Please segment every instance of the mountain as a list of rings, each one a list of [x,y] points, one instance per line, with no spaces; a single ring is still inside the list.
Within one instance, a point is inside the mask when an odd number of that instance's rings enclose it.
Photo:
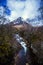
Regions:
[[[15,28],[19,30],[21,32],[19,32],[22,37],[28,42],[27,45],[29,45],[29,40],[31,42],[33,51],[35,52],[38,57],[40,54],[40,58],[42,58],[43,56],[43,26],[38,26],[34,27],[28,23],[26,22],[28,21],[22,21],[24,23],[20,24],[22,23],[14,25],[13,28]],[[40,48],[41,50],[41,55],[40,52]],[[21,22],[22,19],[20,19],[20,21]],[[18,18],[16,21],[18,20],[19,20]],[[38,55],[38,53],[39,53],[39,54]],[[18,22],[19,22],[19,21],[18,21]]]
[[[20,17],[12,21],[14,24],[15,25],[23,24],[23,19]]]
[[[40,54],[40,48],[41,48],[41,56],[40,57],[42,58],[43,57],[43,26],[37,26],[37,27],[33,27],[32,25],[30,25],[30,23],[28,23],[28,22],[23,20],[21,17],[18,18],[15,20],[9,23],[5,24],[7,26],[7,29],[8,29],[12,31],[12,28],[10,26],[12,26],[13,27],[13,32],[15,32],[16,31],[18,34],[20,34],[23,38],[24,40],[28,42],[27,44],[29,46],[29,43],[31,43],[32,44],[32,47],[34,51],[34,49],[38,51],[37,55],[39,56],[38,54]],[[16,44],[15,45],[20,46]],[[18,29],[16,30],[16,29]],[[19,32],[18,32],[19,31]],[[15,41],[14,41],[15,42]],[[13,43],[14,44],[14,43]],[[20,48],[21,48],[21,47]]]
[[[12,26],[13,24],[13,27],[18,29],[19,30],[28,30],[29,28],[29,31],[32,27],[32,25],[31,25],[26,21],[22,20],[24,19],[20,17],[10,23]]]
[[[26,21],[22,20],[24,19],[20,17],[15,20],[11,22],[10,21],[10,25],[11,25],[15,28],[19,30],[26,30],[27,31],[36,33],[37,31],[40,32],[38,31],[43,31],[43,26],[35,26],[35,27],[31,25],[31,24]],[[30,22],[31,22],[29,19],[27,20]],[[32,21],[34,21],[33,19]]]

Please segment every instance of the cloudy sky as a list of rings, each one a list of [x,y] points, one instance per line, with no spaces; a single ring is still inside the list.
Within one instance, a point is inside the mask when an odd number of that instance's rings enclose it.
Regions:
[[[29,18],[33,18],[39,14],[39,12],[37,11],[40,5],[40,0],[7,0],[7,5],[11,11],[11,14],[9,18],[11,19],[9,20],[13,20],[15,18],[19,17],[23,17],[24,19]]]
[[[40,5],[40,0],[1,0],[2,3],[0,4],[3,5],[5,7],[6,4],[8,8],[6,10],[8,11],[4,11],[8,14],[11,14],[8,16],[9,15],[5,15],[11,20],[13,20],[19,17],[23,17],[24,19],[29,18],[33,18],[39,14],[39,12],[37,11]]]
[[[0,6],[4,7],[5,9],[5,13],[6,17],[10,19],[12,21],[17,18],[20,17],[22,17],[25,21],[27,18],[32,19],[39,15],[40,13],[38,10],[38,9],[40,6],[40,1],[42,0],[0,0]],[[38,23],[40,22],[35,22],[35,25]],[[41,24],[42,26],[42,23]]]

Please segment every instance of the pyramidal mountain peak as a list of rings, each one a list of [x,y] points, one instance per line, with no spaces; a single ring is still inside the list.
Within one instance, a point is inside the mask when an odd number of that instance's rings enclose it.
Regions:
[[[18,17],[18,18],[12,21],[15,25],[23,24],[25,22],[23,18],[22,17]]]

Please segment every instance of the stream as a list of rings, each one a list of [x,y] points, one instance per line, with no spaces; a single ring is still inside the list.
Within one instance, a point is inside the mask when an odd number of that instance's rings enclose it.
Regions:
[[[15,37],[16,39],[22,47],[23,48],[19,51],[17,60],[18,60],[16,63],[16,65],[26,65],[26,55],[27,49],[26,44],[23,40],[23,38],[18,35],[20,34],[16,34]]]
[[[26,44],[23,40],[23,38],[18,35],[20,34],[16,34],[15,37],[16,39],[19,43],[24,49],[25,55],[27,50]]]

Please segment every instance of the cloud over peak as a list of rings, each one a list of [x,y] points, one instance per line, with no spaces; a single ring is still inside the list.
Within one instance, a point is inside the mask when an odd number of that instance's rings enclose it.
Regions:
[[[18,17],[23,17],[24,19],[29,18],[33,18],[38,15],[38,11],[37,11],[40,5],[40,0],[7,0],[7,5],[11,11],[11,15],[9,17],[10,20],[12,20]]]

